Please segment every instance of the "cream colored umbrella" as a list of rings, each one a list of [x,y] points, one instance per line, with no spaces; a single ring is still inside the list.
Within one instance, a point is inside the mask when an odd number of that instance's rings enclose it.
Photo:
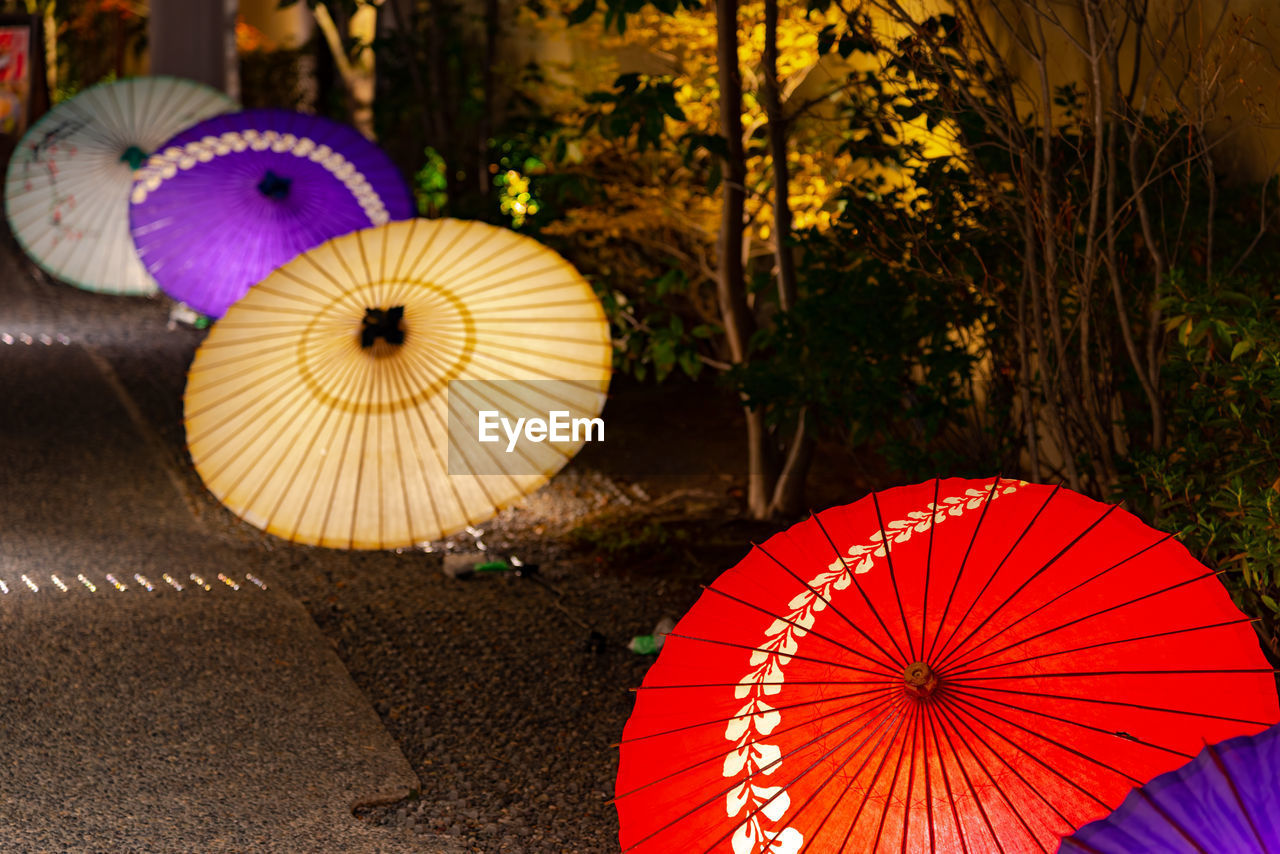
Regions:
[[[14,236],[30,257],[54,277],[84,289],[103,293],[155,294],[158,285],[139,260],[130,231],[130,195],[136,169],[171,136],[203,119],[237,108],[233,99],[209,86],[176,77],[142,76],[96,85],[55,106],[29,129],[15,148],[7,169],[5,187],[5,213]]]
[[[587,282],[559,255],[529,237],[477,222],[413,219],[353,232],[302,254],[256,285],[215,324],[190,366],[184,403],[188,447],[195,467],[212,493],[249,523],[289,540],[338,548],[391,548],[429,541],[483,521],[547,481],[587,441],[604,439],[599,419],[610,377],[611,346],[604,312]],[[536,418],[563,426],[558,434],[508,430]]]

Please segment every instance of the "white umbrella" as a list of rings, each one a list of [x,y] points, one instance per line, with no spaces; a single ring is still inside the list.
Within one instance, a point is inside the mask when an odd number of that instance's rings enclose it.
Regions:
[[[237,108],[233,99],[203,84],[170,76],[134,77],[94,86],[55,106],[27,131],[12,155],[5,180],[5,212],[12,232],[27,254],[52,276],[86,290],[127,294],[152,294],[158,286],[138,259],[130,231],[129,200],[135,170],[158,147],[184,128],[204,118]]]

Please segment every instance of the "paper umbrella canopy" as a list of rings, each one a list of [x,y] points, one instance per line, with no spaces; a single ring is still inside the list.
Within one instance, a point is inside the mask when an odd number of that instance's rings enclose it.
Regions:
[[[588,283],[560,256],[531,238],[481,223],[415,219],[354,232],[305,253],[270,275],[227,311],[198,349],[190,369],[184,403],[188,445],[195,467],[212,493],[244,520],[286,539],[339,548],[392,548],[432,540],[482,521],[548,480],[588,438],[586,430],[563,441],[488,441],[479,436],[479,412],[510,420],[562,412],[567,419],[591,421],[602,409],[609,380],[612,348],[603,311]]]
[[[237,108],[233,100],[211,87],[177,78],[150,75],[96,85],[53,107],[25,133],[10,159],[5,182],[5,213],[13,233],[28,255],[52,276],[87,290],[125,294],[152,294],[157,285],[137,257],[129,227],[129,200],[135,168],[174,134],[198,121]]]
[[[320,117],[285,110],[255,109],[215,116],[169,139],[139,170],[132,192],[130,213],[133,238],[143,263],[166,293],[211,317],[220,317],[231,304],[274,269],[330,238],[414,215],[412,197],[394,162],[380,149],[351,127]]]
[[[1128,854],[1132,852],[1165,852],[1169,854],[1217,852],[1236,854],[1280,854],[1280,723],[1255,736],[1239,736],[1205,748],[1188,765],[1161,775],[1130,794],[1112,815],[1085,826],[1062,842],[1062,854]]]
[[[710,586],[670,635],[644,681],[622,739],[616,797],[623,851],[798,854],[802,852],[1054,851],[1063,835],[1110,812],[1132,788],[1190,759],[1206,742],[1258,731],[1279,717],[1273,671],[1261,653],[1255,633],[1216,577],[1175,541],[1114,506],[1106,506],[1065,489],[1007,480],[945,480],[891,489],[821,513],[760,544]]]

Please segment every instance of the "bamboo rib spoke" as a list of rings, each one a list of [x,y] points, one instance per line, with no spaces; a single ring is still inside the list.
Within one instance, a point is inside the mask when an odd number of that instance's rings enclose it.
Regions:
[[[881,713],[883,703],[890,698],[884,695],[865,699],[832,711],[820,712],[811,717],[772,731],[769,735],[771,739],[808,727],[818,722],[832,722],[832,726],[818,736],[793,748],[780,755],[778,759],[762,767],[760,771],[766,771],[778,765],[792,754],[818,742],[829,732],[836,731],[870,714],[874,715]],[[712,762],[722,762],[726,757],[742,748],[743,744],[736,744],[726,741],[730,746],[721,749],[696,762],[679,768],[653,780],[648,781],[623,793],[616,794],[611,803],[630,797],[652,786],[673,779]],[[848,720],[838,724],[834,723],[847,713],[853,713]],[[755,742],[746,742],[747,746]]]
[[[823,602],[825,606],[838,616],[851,628],[886,658],[889,662],[894,662],[894,656],[840,609],[833,602],[781,561],[769,552],[763,545],[753,542],[751,547],[762,553],[808,590],[817,598]],[[898,659],[898,667],[905,667],[909,662]]]
[[[978,666],[967,666],[974,662],[1010,650],[1038,636],[1032,636],[1000,649],[972,659],[959,669],[946,671],[947,675],[966,676],[983,671],[1014,666],[1051,657],[1074,654],[1090,650],[1180,635],[1255,622],[1252,618],[1242,617],[1241,619],[1177,629],[1137,636],[1113,639],[1080,646],[1051,651],[1020,659]],[[1087,619],[1086,617],[1041,633],[1039,636],[1046,635]]]
[[[797,653],[784,653],[779,650],[717,639],[682,634],[672,631],[666,637],[675,638],[756,652],[760,652],[785,658],[811,662],[879,677],[878,681],[883,681],[885,675],[880,671],[872,670],[825,658],[801,655]]]
[[[901,675],[889,663],[856,649],[813,628],[803,626],[793,620],[775,613],[770,610],[718,589],[714,585],[708,586],[704,585],[703,589],[709,592],[714,593],[771,617],[801,630],[804,636],[810,636],[819,638],[833,645],[880,667],[885,676],[893,678]]]
[[[946,640],[934,655],[931,651],[930,660],[935,661],[940,665],[947,661],[950,654],[949,650],[957,634],[967,620],[970,614],[975,613],[977,606],[1003,567],[1035,525],[1062,487],[1056,485],[1032,517],[1020,532],[1005,554],[992,570],[983,585],[979,590],[968,607],[961,612],[961,617],[949,632]],[[979,530],[986,517],[985,508],[978,524]],[[970,551],[977,537],[976,529],[969,545]],[[941,633],[942,623],[938,631]]]
[[[939,667],[945,666],[951,656],[964,649],[965,645],[994,618],[1005,610],[1023,590],[1052,567],[1074,547],[1099,526],[1119,505],[1109,505],[1103,513],[1050,559],[1023,580],[1020,585],[975,626],[964,639],[949,653],[938,660]],[[996,631],[993,636],[998,636],[1005,631],[1007,627]]]
[[[635,842],[623,851],[630,851],[674,826],[685,819],[720,799],[736,788],[780,765],[782,761],[850,726],[859,719],[855,717],[843,723],[825,730],[813,738],[788,750],[772,761],[757,768],[726,786],[651,832],[645,837]],[[730,829],[716,844],[732,833],[734,828]],[[767,803],[777,798],[775,794]],[[785,786],[779,790],[785,791]]]
[[[849,751],[846,757],[828,776],[821,786],[815,787],[812,793],[795,813],[798,817],[816,798],[819,793],[823,793],[844,770],[855,757],[861,755],[862,759],[857,768],[850,773],[844,774],[845,778],[844,786],[838,795],[827,798],[829,805],[826,812],[816,826],[798,854],[803,854],[821,835],[836,808],[842,803],[854,783],[873,756],[879,755],[881,746],[891,730],[883,728],[896,718],[891,714],[885,714],[861,743]],[[877,740],[864,751],[873,735]]]
[[[1271,725],[1271,722],[1252,720],[1189,710],[1092,697],[1054,694],[1043,692],[1020,691],[1012,689],[978,684],[964,684],[966,691],[983,691],[1044,699],[1056,702],[1063,701],[1131,708],[1183,716],[1197,717],[1209,720],[1218,720],[1264,727]],[[1211,674],[1218,671],[1206,671]]]
[[[880,543],[884,546],[888,574],[902,624],[908,652],[907,659],[912,662],[917,660],[913,639],[905,613],[892,555],[892,550],[889,537],[886,530],[882,513],[880,508],[877,494],[872,491],[871,496],[879,530]]]
[[[734,720],[759,716],[764,713],[758,710],[722,717],[714,718],[670,729],[624,739],[612,746],[616,747],[670,735],[715,724],[724,724]],[[826,697],[817,697],[813,699],[775,706],[770,706],[770,711],[781,712],[804,708],[896,690],[896,686],[885,686],[877,688]]]
[[[1027,744],[1015,740],[988,721],[980,720],[965,701],[952,704],[951,713],[958,722],[963,714],[963,721],[968,729],[975,732],[974,725],[981,726],[988,732],[998,737],[1016,753],[1027,758],[1071,787],[1081,795],[1097,804],[1100,808],[1108,810],[1112,807],[1072,777],[1065,774],[1040,754],[1035,751]],[[1069,825],[1069,820],[1059,814]],[[1050,804],[1051,809],[1057,810]]]
[[[1025,733],[1121,777],[1131,785],[1141,785],[1143,781],[1099,759],[1071,746],[1067,743],[1050,737],[1038,730],[1020,724],[1005,715],[977,703],[972,699],[962,696],[955,696],[954,701],[970,711],[973,716],[980,714],[996,720],[1007,726]]]
[[[819,529],[837,557],[845,571],[849,575],[851,582],[862,598],[868,610],[898,653],[898,659],[904,668],[911,663],[911,659],[902,648],[893,634],[888,628],[880,614],[878,609],[874,606],[859,582],[857,576],[817,515],[811,513],[810,520],[817,524]]]

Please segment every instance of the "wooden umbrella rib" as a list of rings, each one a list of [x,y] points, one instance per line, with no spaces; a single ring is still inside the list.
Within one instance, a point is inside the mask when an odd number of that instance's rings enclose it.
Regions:
[[[609,803],[615,803],[656,785],[680,776],[709,763],[722,761],[729,755],[737,751],[741,746],[731,746],[713,753],[689,765],[684,766],[615,796]],[[769,736],[774,737],[807,727],[819,721],[833,720],[846,713],[855,711],[871,704],[880,703],[892,697],[870,697],[829,712],[821,712],[810,718],[793,723],[783,728],[772,731]],[[820,735],[780,755],[777,761],[763,767],[768,768],[799,751],[819,741],[824,736]],[[836,729],[849,725],[867,715],[868,711],[862,710],[857,712]],[[883,713],[884,709],[880,706],[874,706],[870,711],[873,717]],[[824,730],[824,735],[828,732],[835,730]],[[731,785],[725,792],[733,788]]]
[[[626,745],[675,734],[707,726],[727,723],[731,721],[758,716],[762,713],[757,710],[719,718],[709,719],[678,727],[623,739],[611,746],[617,748]],[[770,707],[772,711],[782,712],[871,695],[884,693],[897,690],[897,686],[884,686],[870,689]]]
[[[897,582],[890,539],[886,530],[881,510],[879,505],[877,493],[873,491],[871,495],[873,506],[876,516],[880,537],[880,541],[884,548],[888,573],[903,627],[908,650],[908,660],[913,661],[919,660],[915,653],[914,643],[908,622],[906,617],[899,586]],[[923,656],[923,646],[920,654]]]
[[[976,704],[966,697],[957,695],[949,688],[948,693],[956,703],[970,711],[970,715],[976,719],[976,713],[980,713],[1050,744],[1059,749],[1072,754],[1084,760],[1113,773],[1127,781],[1132,786],[1142,785],[1143,781],[1063,742],[1050,737],[1039,731],[1022,725],[995,711]]]
[[[819,734],[813,738],[779,755],[776,759],[757,768],[741,778],[737,778],[724,788],[716,792],[710,797],[691,807],[685,812],[652,831],[623,850],[623,854],[634,849],[720,799],[736,788],[759,775],[770,773],[770,769],[781,764],[784,759],[793,757],[801,751],[851,725],[859,719],[855,717]],[[610,802],[616,802],[619,798],[628,796],[636,790],[625,795],[618,796]],[[730,749],[721,755],[727,755],[734,750]],[[867,725],[865,723],[862,728],[855,730],[855,734]],[[754,815],[759,810],[755,810],[750,815]],[[764,804],[771,803],[774,797]],[[785,791],[785,785],[779,791]],[[713,848],[720,840],[712,844]],[[728,833],[732,833],[732,827]]]
[[[965,676],[982,671],[1015,666],[1046,658],[1072,654],[1100,648],[1184,634],[1257,622],[1254,618],[1243,617],[1239,619],[1210,624],[1187,627],[1139,636],[1113,639],[1086,645],[1047,652],[1016,660],[973,667],[969,666],[975,661],[1009,650],[1031,639],[1025,639],[1001,649],[968,661],[957,669],[945,671],[948,676]],[[1056,629],[1041,635],[1050,633]]]
[[[600,390],[593,380],[585,380],[567,379],[521,362],[514,361],[489,352],[483,353],[476,352],[473,357],[473,364],[479,365],[483,362],[492,362],[504,365],[516,369],[518,373],[502,378],[506,379],[530,381],[541,379],[546,380],[551,380],[586,391],[595,392]],[[538,376],[527,376],[534,373]]]
[[[999,784],[987,763],[974,748],[973,744],[966,739],[960,739],[970,756],[989,781],[991,788],[998,793],[1006,808],[1016,819],[1026,833],[1044,854],[1049,854],[1043,843],[1027,822],[1022,814]],[[991,753],[1022,782],[1030,788],[1061,817],[1061,815],[1036,788],[1031,786],[1017,770],[999,754],[992,751],[990,745],[973,731],[966,723],[966,727],[985,748]],[[952,725],[958,737],[962,735],[958,726],[961,721],[955,720]],[[939,714],[951,718],[944,704],[939,707]]]
[[[483,285],[473,291],[466,285],[460,285],[456,290],[460,297],[464,297],[470,303],[480,295],[547,274],[564,273],[564,278],[547,283],[535,285],[509,294],[512,299],[522,298],[568,288],[587,288],[586,283],[563,261],[556,259],[542,268],[522,270],[518,274],[502,279],[492,279],[476,280],[475,284]],[[525,259],[510,265],[517,268]],[[502,272],[499,270],[492,270],[490,275]],[[505,293],[501,295],[504,300],[509,296]],[[528,260],[536,259],[535,255]]]
[[[1065,774],[1045,759],[1030,749],[1027,745],[1018,743],[986,721],[979,719],[971,709],[969,702],[958,698],[950,712],[959,721],[959,715],[964,715],[966,727],[973,731],[973,724],[979,725],[1003,741],[1098,805],[1101,809],[1112,810],[1112,805],[1101,799],[1094,793],[1071,777]],[[1068,825],[1072,823],[1062,816]]]
[[[943,759],[941,739],[938,734],[939,724],[935,719],[935,711],[931,705],[926,711],[926,718],[934,743],[934,753],[938,758],[944,790],[946,794],[945,802],[949,806],[957,837],[960,842],[963,854],[968,854],[968,846],[963,825],[960,819],[946,764]]]
[[[880,840],[884,831],[885,823],[889,813],[888,802],[896,788],[903,761],[907,754],[907,745],[909,740],[914,749],[915,736],[915,728],[918,720],[919,704],[913,704],[915,714],[904,717],[904,724],[906,728],[906,735],[901,741],[893,774],[886,792],[886,803],[880,813],[876,836]],[[910,811],[911,793],[914,783],[914,750],[909,765],[909,781],[903,811],[903,824],[902,851],[906,850]]]
[[[204,429],[195,437],[189,437],[188,444],[196,437],[203,442],[212,442],[201,450],[201,459],[209,459],[217,455],[231,442],[239,440],[243,443],[218,466],[209,468],[202,473],[203,479],[210,483],[218,483],[227,467],[239,461],[247,449],[239,430],[234,430],[215,441],[211,441],[237,418],[253,411],[255,423],[261,423],[262,411],[271,411],[270,417],[261,426],[261,433],[268,433],[280,420],[293,414],[296,407],[297,393],[286,396],[264,394],[231,415]],[[251,471],[252,467],[246,467],[241,475],[228,484],[218,486],[224,494],[236,489],[240,483]],[[272,441],[271,446],[282,437],[276,432]],[[257,405],[264,399],[268,401],[265,407]]]
[[[316,427],[305,431],[309,438],[301,455],[301,459],[310,459],[317,443],[328,423],[330,418],[337,414],[332,407],[308,407],[303,410],[308,411],[307,427],[318,414],[321,419]],[[284,484],[275,503],[266,515],[268,519],[276,518],[282,505],[292,491],[304,467],[298,466],[288,473],[288,479]],[[258,487],[246,502],[246,507],[256,504],[262,492],[274,479],[275,474],[288,458],[288,453],[279,455],[267,476],[262,478]]]
[[[992,619],[1001,612],[1024,590],[1037,578],[1043,574],[1086,536],[1097,528],[1119,505],[1108,505],[1105,511],[1051,558],[1029,576],[976,626],[970,631],[968,635],[953,648],[938,660],[939,667],[943,667],[950,658],[962,651],[967,643]],[[1003,628],[994,634],[1001,634]]]
[[[987,493],[970,539],[953,580],[952,586],[945,603],[943,612],[939,620],[937,630],[929,647],[926,659],[932,661],[937,650],[937,644],[943,630],[962,576],[968,565],[968,561],[980,530],[1001,482],[1001,477],[997,475]],[[935,496],[933,512],[936,512],[938,489],[935,480]],[[930,551],[932,547],[932,536],[936,525],[930,525]],[[927,621],[927,609],[924,617]]]
[[[1134,708],[1149,711],[1250,725],[1264,727],[1269,726],[1272,722],[1252,720],[1189,710],[1092,697],[1054,694],[1043,692],[1025,691],[978,684],[964,684],[967,691],[983,691],[1059,701],[1068,701],[1081,703]]]
[[[420,280],[443,279],[449,272],[452,267],[457,265],[468,253],[462,252],[454,252],[454,249],[477,224],[473,221],[468,221],[455,228],[453,223],[437,220],[428,240],[410,266],[406,276]],[[446,233],[446,244],[433,253],[430,260],[425,267],[419,267],[428,251],[440,236],[442,232]],[[448,262],[441,268],[437,270],[436,265],[442,261]]]
[[[380,430],[382,420],[369,417],[353,419],[353,427],[359,426],[360,434],[359,451],[356,461],[356,470],[348,529],[350,536],[349,545],[354,546],[367,466],[370,460],[369,445],[371,422],[377,421]],[[363,398],[376,412],[382,403],[379,372],[375,364],[366,377],[367,394]],[[383,516],[381,502],[381,484],[379,483],[378,493],[379,505],[377,514],[379,530],[378,546],[381,547],[386,541],[381,537]],[[382,454],[376,454],[372,456],[375,461],[380,458]]]
[[[1008,675],[995,675],[972,678],[984,681],[1053,678],[1088,678],[1101,676],[1219,675],[1260,674],[1274,675],[1280,672],[1271,668],[1225,668],[1219,669],[1123,670],[1054,672]],[[955,677],[952,682],[971,681],[969,677]]]
[[[502,287],[542,273],[546,270],[521,271],[523,267],[530,262],[541,260],[553,253],[550,249],[532,240],[532,247],[521,245],[522,241],[511,232],[495,232],[489,239],[499,238],[508,245],[501,249],[506,256],[498,266],[489,266],[497,255],[474,253],[476,260],[469,266],[452,272],[450,277],[455,291],[461,296],[469,299],[494,287]],[[516,270],[516,274],[497,281],[490,279],[509,270]],[[559,269],[559,265],[547,268],[551,270]],[[477,290],[471,290],[478,285],[482,286]]]
[[[412,517],[412,502],[409,495],[408,482],[410,472],[416,476],[414,481],[421,486],[421,492],[426,495],[430,511],[435,521],[434,532],[440,531],[440,515],[434,495],[423,475],[423,462],[416,439],[418,431],[413,430],[413,417],[409,411],[421,418],[417,405],[401,409],[395,415],[403,420],[405,432],[410,440],[418,465],[412,470],[402,471],[404,478],[402,485],[405,500],[406,520],[412,535],[416,537],[420,530]],[[407,378],[402,372],[392,371],[389,378],[395,396],[402,399],[408,396],[412,391],[405,385]],[[428,445],[431,451],[435,453],[434,443],[431,439],[429,431],[423,429],[422,434],[427,435]],[[396,434],[399,449],[400,436],[398,430]],[[404,454],[398,449],[397,453]]]
[[[928,831],[928,850],[932,852],[936,846],[936,832],[934,823],[933,798],[929,753],[927,747],[927,735],[925,729],[925,724],[932,710],[930,706],[923,704],[917,704],[920,717],[920,726],[921,754],[923,758],[924,786],[926,810],[926,819]]]
[[[929,595],[931,583],[933,549],[936,528],[937,528],[935,515],[937,510],[941,478],[935,476],[934,481],[933,498],[929,510],[933,524],[929,524],[929,529],[926,549],[923,594],[923,598],[921,610],[921,656],[923,661],[926,655],[929,606]],[[996,484],[1000,479],[997,475]]]
[[[857,574],[852,570],[844,556],[817,515],[811,512],[810,519],[815,522],[826,540],[832,548],[845,571],[862,598],[867,607],[898,653],[900,662],[904,668],[910,664],[911,660],[905,653],[880,616],[879,611],[871,602],[857,578]]]
[[[335,472],[335,478],[341,477],[348,454],[351,449],[351,442],[358,416],[358,412],[340,413],[338,418],[342,419],[343,415],[349,415],[348,423],[343,431],[343,438],[341,450]],[[329,531],[329,521],[335,507],[337,493],[335,481],[328,490],[327,496],[321,496],[325,499],[325,509],[321,520],[320,531]],[[361,381],[353,398],[360,400],[367,400],[367,388],[369,380],[367,372],[359,372]],[[318,483],[322,468],[319,468],[313,485]],[[308,496],[304,509],[309,505],[313,491]],[[295,525],[292,538],[296,537],[299,528]],[[298,515],[298,523],[300,524],[305,512]]]
[[[712,843],[702,854],[709,854],[740,826],[758,815],[800,779],[808,774],[843,747],[857,735],[861,729],[844,736],[841,741],[814,760],[806,767],[780,787],[778,792],[756,806],[739,822],[730,826],[728,830]],[[898,724],[895,733],[900,732],[905,719],[901,712],[906,698],[902,698],[897,705],[884,710],[884,720],[894,720]],[[851,829],[857,820],[856,815],[850,825]],[[878,768],[872,785],[878,777],[880,768]],[[885,757],[882,753],[881,768]],[[864,792],[864,804],[866,796]]]
[[[902,674],[890,664],[856,649],[813,628],[803,626],[793,620],[775,613],[770,610],[712,586],[703,585],[704,590],[716,594],[797,628],[809,635],[819,638],[835,646],[845,650],[883,668],[885,677],[896,678]]]
[[[991,655],[1011,649],[1028,642],[1048,635],[1069,627],[1108,613],[1155,598],[1182,587],[1199,582],[1219,574],[1218,572],[1209,571],[1205,573],[1144,594],[1075,619],[1046,630],[1021,638],[1016,642],[996,651],[975,656],[971,654],[985,645],[985,641],[967,652],[951,666],[964,667]]]
[[[1121,735],[1115,731],[1085,723],[1078,720],[1006,702],[990,697],[976,695],[965,689],[952,685],[949,690],[972,701],[995,704],[1014,711],[1051,720],[1100,734],[1138,744],[1185,759],[1194,758],[1190,754],[1127,734]]]
[[[1146,792],[1145,787],[1140,787],[1134,790],[1138,798],[1142,800],[1150,807],[1199,854],[1210,854],[1181,823],[1176,820],[1166,809]]]
[[[279,390],[294,387],[289,378],[292,368],[279,368],[266,374],[255,386],[259,393],[247,401],[242,393],[232,392],[184,412],[184,420],[189,423],[208,414],[219,413],[219,419],[204,429],[206,435],[219,432],[231,420],[237,418],[258,407],[264,399],[271,400],[279,398]],[[237,379],[258,373],[256,366],[250,366],[232,375]],[[217,382],[206,382],[200,390],[201,395],[206,395],[223,383]],[[229,405],[234,407],[228,412],[222,413],[223,408]]]
[[[407,220],[407,226],[396,226],[407,228],[407,232],[399,242],[400,250],[393,269],[388,274],[388,278],[399,279],[404,279],[401,270],[409,249],[415,243],[415,235],[420,219],[415,217]],[[384,260],[383,271],[387,272]]]
[[[399,475],[400,499],[406,531],[411,538],[418,530],[413,515],[413,509],[408,484],[413,469],[406,464],[409,456],[402,441],[400,426],[402,414],[397,411],[391,413],[389,417],[393,455]],[[388,397],[397,398],[401,395],[396,382],[399,372],[392,370],[387,370],[385,379],[388,389]],[[385,256],[381,263],[385,266]]]
[[[827,659],[793,653],[785,653],[779,650],[739,643],[719,639],[700,637],[670,631],[666,637],[700,642],[720,646],[740,649],[810,662],[870,675],[883,679],[885,675],[881,672]]]
[[[815,786],[812,792],[795,812],[796,816],[800,815],[809,805],[820,791],[824,791],[855,757],[862,753],[862,760],[854,771],[845,775],[845,783],[839,794],[831,798],[829,807],[797,854],[803,854],[821,835],[836,808],[846,797],[854,782],[873,756],[878,755],[879,749],[889,731],[881,729],[893,719],[887,712],[869,735],[857,746],[850,751],[845,759],[831,772],[821,786]],[[864,754],[863,749],[878,730],[876,740]]]
[[[364,286],[377,280],[369,263],[369,257],[364,243],[365,233],[362,229],[351,233],[351,240],[343,243],[344,248],[348,247],[352,241],[356,244],[356,250],[363,272],[363,276],[357,275],[355,271],[348,269],[350,280]],[[345,262],[342,252],[338,252],[335,243],[335,253]]]
[[[1046,608],[1051,606],[1069,594],[1078,590],[1145,553],[1174,538],[1175,534],[1167,534],[1153,542],[1084,580],[1075,584],[1019,617],[1002,629],[1001,633],[1008,631]],[[985,639],[976,645],[971,652],[980,649],[997,635],[993,635],[992,638]]]
[[[883,678],[875,680],[793,680],[752,682],[751,685],[764,686],[793,686],[797,685],[816,686],[846,686],[883,685]],[[741,687],[742,682],[708,682],[704,683],[686,683],[659,685],[643,685],[631,688],[632,692],[675,689],[732,688]]]
[[[1018,535],[1005,554],[992,570],[990,574],[969,605],[961,614],[959,620],[952,628],[946,640],[938,650],[936,657],[931,650],[930,660],[941,663],[947,659],[947,651],[959,631],[1009,559],[1062,488],[1060,484],[1055,486]],[[979,520],[970,543],[970,550],[976,540],[977,534],[985,518],[985,510]],[[939,635],[943,629],[940,622]]]
[[[415,437],[425,437],[427,444],[437,466],[443,471],[447,471],[447,451],[442,452],[441,448],[436,441],[435,433],[425,414],[423,404],[405,408],[406,420],[411,422],[416,421],[420,429],[410,432]],[[442,511],[430,489],[425,490],[429,500],[431,512],[434,520],[433,529],[438,532],[444,529]],[[452,478],[445,478],[449,491],[452,495],[457,507],[462,508],[462,499]]]
[[[956,748],[950,732],[946,726],[941,726],[941,730],[951,751],[955,766],[958,768],[968,790],[972,801],[977,807],[987,829],[998,850],[1004,853],[1004,848],[997,833],[996,833],[982,799],[979,795]],[[957,833],[963,836],[963,828],[957,824]]]
[[[322,407],[324,416],[318,429],[311,433],[303,459],[313,459],[313,452],[322,434],[322,430],[330,424],[330,418],[334,418],[334,428],[335,434],[340,428],[341,411],[333,407]],[[281,491],[267,518],[272,519],[277,517],[284,502],[290,495],[302,472],[302,466],[290,474],[289,481]],[[345,397],[348,389],[354,387],[358,380],[359,369],[355,363],[347,364],[336,379],[340,382],[338,393]],[[300,521],[310,504],[320,476],[320,466],[312,472],[312,478],[306,485],[306,492],[301,503],[298,517]],[[296,525],[289,538],[295,538],[298,530]]]
[[[857,809],[847,825],[845,834],[839,850],[847,850],[851,836],[866,806],[887,760],[888,751],[877,751],[880,760],[872,776],[871,783],[863,791]],[[897,709],[898,715],[896,719],[897,727],[894,731],[893,737],[895,741],[905,722],[905,716],[900,713],[909,701],[904,695]]]
[[[1228,771],[1224,760],[1220,753],[1217,745],[1209,744],[1205,749],[1213,766],[1219,773],[1229,789],[1238,809],[1248,825],[1259,847],[1260,852],[1266,852],[1267,845],[1258,826],[1233,777]]]

